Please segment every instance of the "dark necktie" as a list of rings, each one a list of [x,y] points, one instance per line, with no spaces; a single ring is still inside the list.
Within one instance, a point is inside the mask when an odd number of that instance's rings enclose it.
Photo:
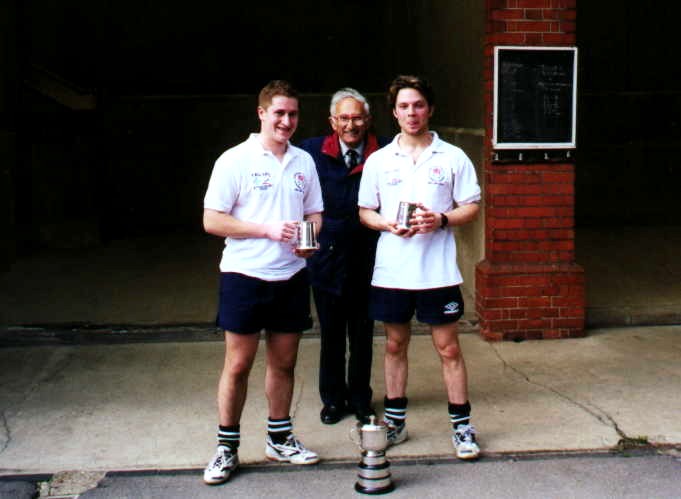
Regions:
[[[346,154],[347,156],[347,166],[350,170],[351,169],[357,166],[358,162],[358,155],[356,151],[352,149],[349,149]]]

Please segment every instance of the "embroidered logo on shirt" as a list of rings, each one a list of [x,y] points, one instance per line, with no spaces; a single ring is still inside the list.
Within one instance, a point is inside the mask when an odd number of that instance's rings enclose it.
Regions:
[[[271,174],[268,172],[254,172],[250,175],[252,176],[253,185],[254,189],[260,190],[264,190],[268,189],[272,187],[270,180]]]
[[[387,167],[382,173],[383,178],[385,179],[386,185],[390,186],[394,186],[399,185],[402,181],[399,168],[391,167]]]
[[[429,179],[428,183],[431,184],[443,185],[445,178],[444,172],[442,168],[438,166],[434,166],[429,169],[428,175]]]
[[[296,172],[294,175],[295,191],[300,192],[304,192],[305,186],[306,181],[305,176],[302,172]]]
[[[444,307],[444,314],[447,315],[455,314],[459,312],[459,304],[455,301],[451,301],[453,302],[447,303]]]

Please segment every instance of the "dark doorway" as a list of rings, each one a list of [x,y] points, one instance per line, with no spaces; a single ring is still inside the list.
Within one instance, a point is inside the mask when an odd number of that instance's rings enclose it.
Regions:
[[[654,9],[640,2],[607,0],[603,2],[582,2],[579,6],[578,42],[580,53],[580,89],[576,215],[578,261],[587,271],[587,321],[591,325],[654,324],[677,323],[681,321],[681,267],[677,256],[681,250],[681,211],[678,207],[677,187],[681,183],[681,67],[671,61],[681,48],[675,23],[681,14],[681,4],[670,2],[656,4]]]

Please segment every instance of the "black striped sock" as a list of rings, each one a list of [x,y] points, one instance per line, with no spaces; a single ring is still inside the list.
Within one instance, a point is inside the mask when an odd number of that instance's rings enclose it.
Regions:
[[[268,418],[267,423],[267,428],[268,434],[274,443],[280,444],[285,442],[288,437],[292,432],[292,423],[290,417],[279,419]]]
[[[217,433],[218,446],[225,446],[230,448],[234,452],[236,452],[239,446],[240,442],[240,425],[223,426],[219,425],[218,434]]]
[[[384,399],[384,420],[396,426],[400,427],[406,423],[406,417],[408,400],[406,397],[402,397],[390,399],[386,397]]]
[[[471,406],[469,400],[464,404],[458,404],[448,403],[448,410],[451,424],[454,431],[460,425],[465,425],[470,424],[470,418]]]

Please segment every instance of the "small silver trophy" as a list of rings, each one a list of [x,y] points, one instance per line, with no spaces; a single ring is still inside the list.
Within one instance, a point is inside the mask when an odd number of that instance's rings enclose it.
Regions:
[[[355,485],[355,491],[365,494],[384,494],[394,490],[394,485],[391,479],[390,465],[385,456],[385,452],[388,445],[387,434],[387,427],[383,424],[376,424],[375,416],[371,415],[369,423],[363,425],[359,422],[351,430],[351,438],[362,450],[362,457],[358,467],[358,479]]]
[[[315,226],[315,222],[309,221],[300,221],[297,226],[297,237],[296,248],[301,250],[318,249],[319,247],[316,239]]]
[[[398,206],[398,209],[396,218],[397,224],[397,228],[404,229],[409,229],[411,225],[410,220],[414,213],[417,208],[417,204],[415,203],[405,201],[401,201]]]

